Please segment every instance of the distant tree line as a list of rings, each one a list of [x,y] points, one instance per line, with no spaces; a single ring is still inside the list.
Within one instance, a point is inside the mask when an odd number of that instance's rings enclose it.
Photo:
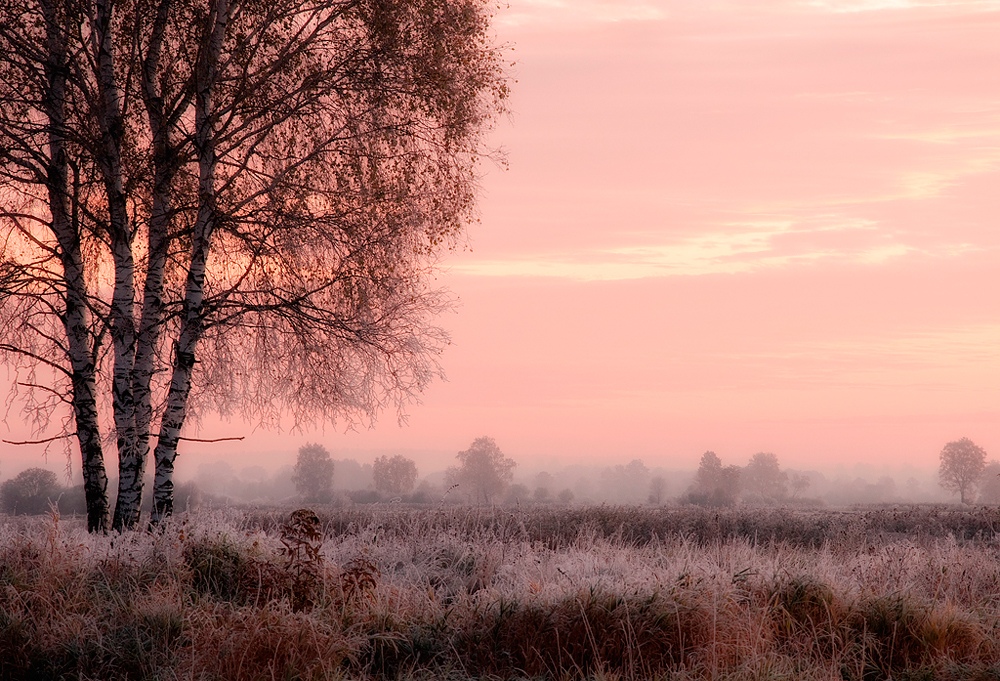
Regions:
[[[185,507],[193,507],[202,497],[250,501],[266,499],[279,503],[292,501],[329,504],[386,502],[425,503],[468,503],[480,505],[597,503],[636,504],[686,503],[707,507],[759,506],[792,503],[840,505],[905,501],[892,478],[883,476],[873,483],[860,478],[829,481],[821,474],[783,470],[775,453],[757,452],[745,466],[726,465],[715,452],[705,451],[689,484],[680,495],[670,495],[669,474],[655,474],[639,459],[601,469],[577,469],[575,484],[565,471],[556,475],[543,470],[530,480],[513,481],[517,463],[505,455],[493,437],[477,437],[468,448],[456,454],[457,464],[441,474],[418,482],[417,462],[400,454],[379,456],[369,465],[350,459],[335,460],[323,445],[310,443],[300,447],[294,466],[287,466],[270,477],[262,467],[246,467],[239,475],[225,462],[205,466],[197,485],[188,482],[177,489]],[[962,503],[1000,504],[1000,462],[987,460],[987,452],[967,438],[947,443],[940,453],[938,480],[941,489],[957,494]],[[55,509],[62,513],[83,513],[87,509],[82,486],[62,486],[54,472],[32,467],[0,485],[0,511],[11,514],[39,514]],[[919,490],[919,483],[911,478],[906,484],[911,499]],[[805,498],[807,490],[818,497]]]
[[[776,455],[769,452],[757,452],[745,467],[733,465],[724,466],[719,456],[714,451],[707,451],[702,457],[693,482],[681,500],[694,504],[716,507],[730,507],[740,502],[765,505],[784,502],[798,495],[809,486],[808,478],[800,474],[791,474],[781,469]]]
[[[712,507],[730,507],[739,504],[763,505],[799,501],[811,484],[809,476],[803,473],[782,470],[775,454],[767,452],[755,453],[747,466],[725,465],[715,452],[707,451],[702,457],[693,481],[681,498],[682,502]],[[944,490],[958,494],[961,503],[1000,504],[1000,462],[987,462],[987,453],[967,437],[946,444],[940,453],[939,484]],[[851,482],[857,499],[888,500],[895,495],[895,482],[884,475],[874,484],[858,479]]]
[[[53,471],[35,467],[23,471],[13,478],[0,484],[0,509],[9,514],[28,515],[44,514],[55,508],[63,512],[86,512],[86,505],[82,486],[74,487],[67,487],[60,484],[57,476]]]
[[[85,491],[82,484],[66,485],[61,484],[55,472],[39,467],[33,467],[23,471],[14,477],[0,484],[0,512],[12,515],[38,515],[54,512],[63,515],[84,515],[87,510]],[[186,509],[198,506],[201,501],[201,493],[192,482],[179,484],[175,491],[179,506]],[[153,501],[149,499],[145,502],[147,512]]]

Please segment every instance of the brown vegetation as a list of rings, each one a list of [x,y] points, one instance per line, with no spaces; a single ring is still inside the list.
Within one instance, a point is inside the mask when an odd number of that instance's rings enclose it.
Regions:
[[[996,679],[1000,649],[993,634],[1000,626],[1000,576],[994,534],[1000,512],[939,507],[867,510],[850,513],[629,508],[539,509],[524,513],[481,509],[403,510],[396,506],[331,512],[220,512],[178,518],[157,534],[88,535],[82,520],[4,518],[0,526],[0,678],[148,679],[590,678],[613,679]]]

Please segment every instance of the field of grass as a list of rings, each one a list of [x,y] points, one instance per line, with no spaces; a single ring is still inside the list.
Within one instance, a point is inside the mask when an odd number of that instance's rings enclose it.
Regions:
[[[80,519],[0,517],[0,679],[678,679],[857,679],[1000,679],[1000,513],[996,509],[888,508],[839,512],[748,509],[720,511],[684,508],[405,509],[394,505],[301,514],[291,522],[288,510],[211,511],[177,517],[162,533],[98,537],[87,536]]]

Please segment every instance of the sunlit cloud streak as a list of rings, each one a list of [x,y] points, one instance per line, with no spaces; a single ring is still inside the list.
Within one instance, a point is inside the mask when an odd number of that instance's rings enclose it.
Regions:
[[[884,233],[876,221],[832,216],[821,216],[800,222],[791,219],[729,223],[714,231],[708,231],[668,243],[647,243],[561,253],[529,254],[507,259],[473,259],[453,266],[452,272],[472,276],[562,278],[581,281],[608,281],[664,277],[751,273],[760,270],[836,264],[881,265],[913,255],[935,258],[950,258],[983,249],[975,244],[946,239],[931,245],[919,246],[894,240],[894,235]]]
[[[528,26],[536,28],[555,23],[564,27],[568,25],[588,25],[609,23],[655,21],[663,20],[668,16],[667,3],[629,0],[517,0],[511,3],[509,10],[500,14],[497,21],[501,27],[511,27]]]
[[[800,3],[807,7],[825,11],[840,13],[849,13],[894,10],[909,10],[923,8],[946,8],[951,11],[970,10],[979,11],[1000,9],[1000,1],[996,0],[804,0]]]
[[[797,11],[841,14],[942,8],[952,12],[980,12],[1000,9],[1000,0],[756,0],[752,3],[738,0],[512,0],[507,9],[498,15],[497,21],[499,26],[542,26],[556,22],[564,26],[570,25],[630,22],[655,22],[678,16],[742,12],[757,13]]]

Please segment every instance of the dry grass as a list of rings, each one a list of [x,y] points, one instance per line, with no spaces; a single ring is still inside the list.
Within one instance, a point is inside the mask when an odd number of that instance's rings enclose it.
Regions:
[[[469,509],[410,510],[382,508],[302,515],[289,524],[287,511],[249,514],[230,511],[181,518],[156,535],[88,536],[79,520],[0,518],[0,679],[359,679],[484,678],[734,680],[1000,679],[1000,565],[989,510],[888,509],[849,513],[619,509],[500,511]]]

